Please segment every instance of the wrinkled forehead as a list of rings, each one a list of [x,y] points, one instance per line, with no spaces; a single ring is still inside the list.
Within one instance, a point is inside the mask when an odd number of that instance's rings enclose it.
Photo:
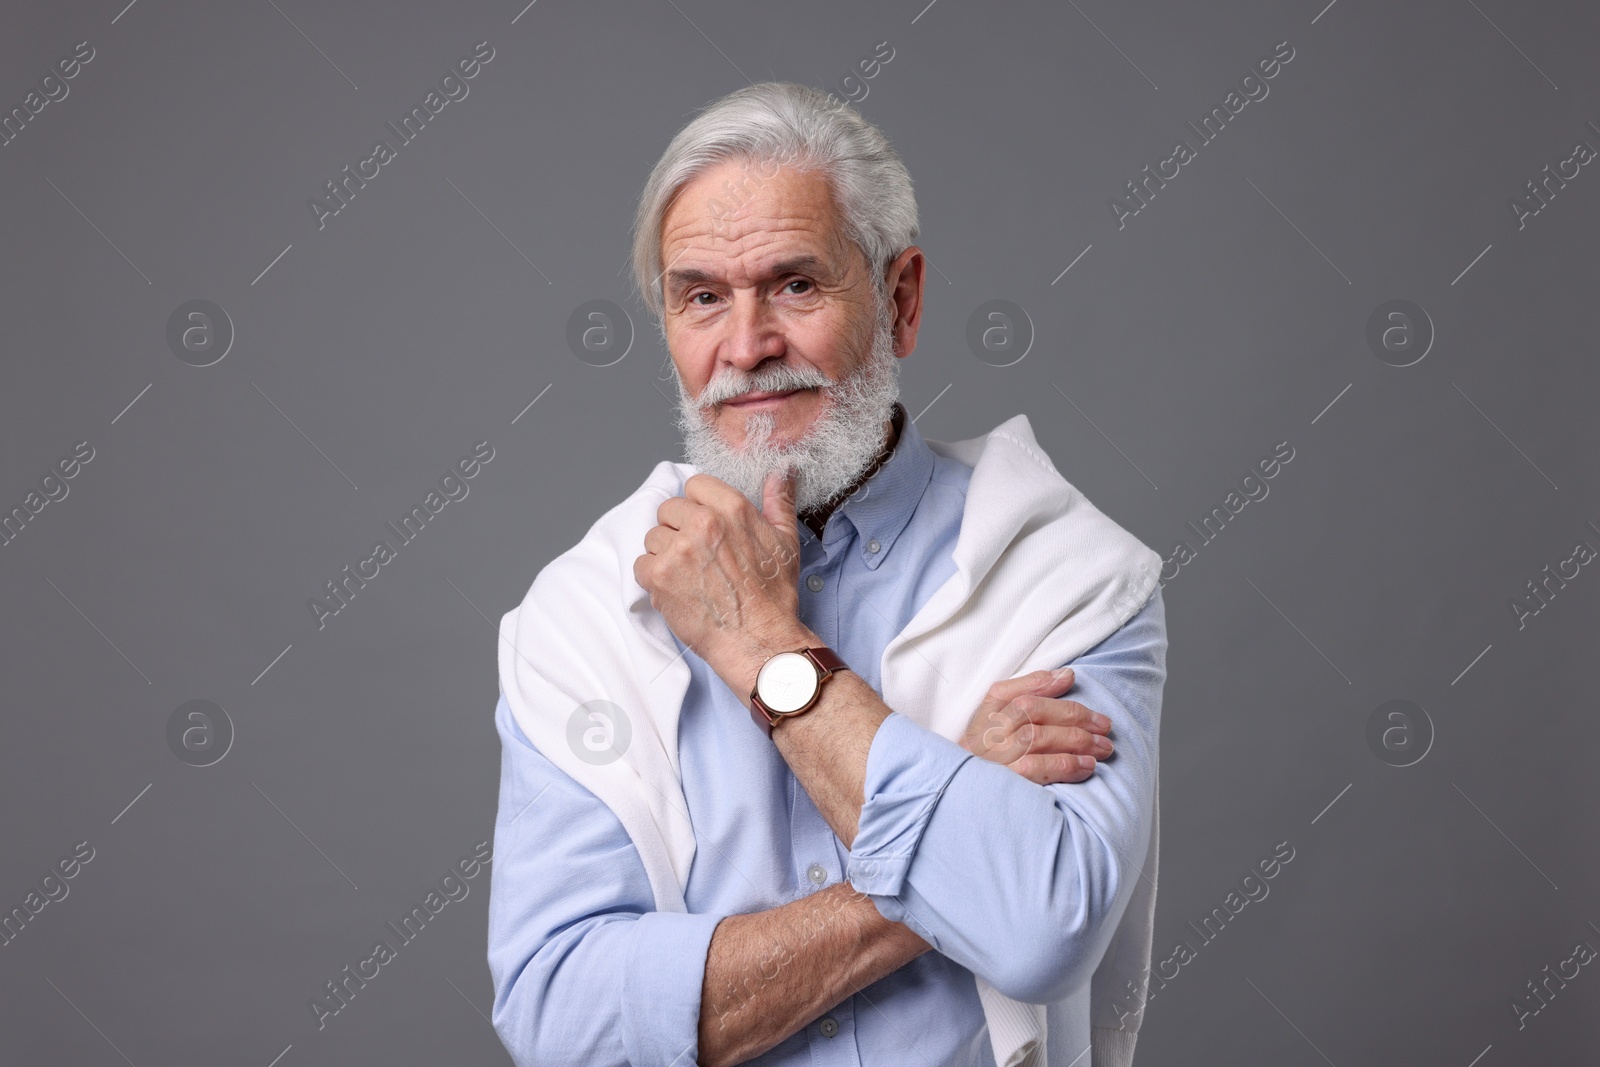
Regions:
[[[746,160],[729,160],[707,169],[680,189],[663,216],[661,234],[662,273],[666,280],[718,281],[733,286],[759,285],[781,267],[802,262],[812,270],[827,269],[839,274],[850,269],[853,245],[844,231],[828,179],[821,172],[769,167]]]

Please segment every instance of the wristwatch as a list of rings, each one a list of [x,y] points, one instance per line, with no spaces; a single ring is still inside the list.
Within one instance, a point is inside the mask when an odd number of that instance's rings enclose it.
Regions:
[[[833,650],[825,646],[814,646],[775,654],[767,659],[759,671],[750,698],[752,720],[770,737],[774,726],[782,719],[799,715],[811,709],[819,698],[822,684],[836,671],[850,668]]]

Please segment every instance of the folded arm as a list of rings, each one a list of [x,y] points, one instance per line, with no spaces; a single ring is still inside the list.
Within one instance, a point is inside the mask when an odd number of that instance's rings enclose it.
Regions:
[[[1035,785],[896,715],[885,722],[869,752],[866,802],[846,873],[855,887],[871,895],[885,917],[904,921],[940,951],[1015,999],[1037,1003],[1056,1001],[1088,982],[1115,930],[1142,869],[1152,820],[1161,692],[1165,677],[1164,609],[1159,594],[1117,633],[1074,661],[1075,698],[1111,718],[1116,755],[1100,762],[1093,777],[1076,785]]]
[[[694,1062],[701,984],[707,948],[720,915],[658,912],[643,863],[624,828],[605,804],[542,756],[520,732],[502,695],[494,716],[503,747],[489,907],[488,961],[495,989],[491,1021],[518,1067],[559,1063],[615,1067],[629,1064],[685,1067]]]
[[[928,944],[900,923],[885,918],[868,897],[842,882],[773,909],[736,916],[658,912],[642,861],[626,831],[605,804],[548,761],[525,739],[502,696],[495,715],[502,742],[502,768],[489,913],[488,960],[495,987],[492,1023],[518,1067],[556,1063],[673,1067],[730,1065],[758,1055],[807,1025],[831,1007],[928,950]]]
[[[869,899],[844,881],[777,908],[726,918],[715,929],[706,962],[699,1027],[700,1063],[706,1067],[740,1063],[769,1049],[854,993],[894,971],[929,949],[928,943],[899,922],[886,919]]]
[[[771,1048],[841,1001],[927,951],[930,944],[905,924],[885,917],[886,904],[843,882],[773,909],[734,916],[657,913],[642,862],[626,831],[604,804],[552,764],[525,739],[502,697],[495,711],[502,746],[502,769],[490,907],[489,960],[495,987],[493,1023],[516,1064],[546,1063],[716,1065],[742,1062]],[[975,718],[971,747],[1008,774],[1045,776],[1058,773],[1021,752],[1099,752],[1092,741],[1104,729],[1062,700],[1049,721],[1086,723],[1088,730],[1067,726],[993,728]]]
[[[1089,980],[1141,873],[1152,823],[1160,706],[1166,647],[1164,609],[1159,590],[1136,616],[1094,649],[1075,660],[1075,699],[1110,718],[1117,756],[1100,762],[1093,777],[1075,785],[1039,785],[895,714],[857,674],[842,671],[826,682],[816,708],[774,728],[773,740],[818,809],[852,853],[846,873],[854,887],[869,895],[884,917],[903,922],[935,948],[1016,999],[1039,1003],[1058,999]],[[798,623],[798,631],[753,642],[746,659],[730,653],[718,669],[734,692],[747,693],[765,649],[820,642]]]
[[[1115,926],[1148,841],[1166,636],[1158,593],[1135,620],[1075,663],[1080,697],[1111,718],[1119,753],[1077,788],[1040,784],[896,716],[858,675],[846,670],[827,683],[818,707],[774,731],[774,742],[824,817],[853,853],[847,873],[857,896],[845,885],[749,916],[658,912],[639,853],[612,811],[529,745],[502,697],[495,716],[502,743],[502,770],[489,917],[489,963],[495,986],[493,1024],[516,1063],[657,1064],[727,1063],[768,1049],[852,991],[899,967],[932,945],[1009,995],[1043,1002],[1087,981]],[[792,565],[769,580],[783,604],[740,607],[744,563],[722,561],[725,580],[708,599],[704,568],[683,567],[658,526],[634,570],[677,634],[704,657],[736,694],[748,694],[760,665],[774,652],[822,642],[794,618]],[[723,524],[697,513],[679,522],[726,556]],[[793,526],[792,499],[783,520]]]

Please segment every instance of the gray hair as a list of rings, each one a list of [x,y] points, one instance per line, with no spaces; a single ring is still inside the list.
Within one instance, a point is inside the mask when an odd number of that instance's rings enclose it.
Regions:
[[[909,173],[883,134],[847,104],[824,92],[794,83],[764,82],[736,90],[707,106],[674,137],[646,181],[635,216],[632,251],[634,281],[645,304],[664,330],[660,223],[680,189],[712,166],[733,159],[762,165],[753,180],[770,179],[780,166],[819,171],[827,177],[847,235],[861,250],[870,266],[875,295],[880,304],[887,298],[885,272],[890,262],[912,244],[919,231],[917,208]],[[729,195],[739,198],[752,179],[748,173]],[[731,212],[744,201],[725,205]]]

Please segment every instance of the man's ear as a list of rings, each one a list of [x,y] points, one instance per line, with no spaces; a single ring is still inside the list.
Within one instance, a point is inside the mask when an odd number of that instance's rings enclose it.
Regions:
[[[894,341],[895,355],[900,358],[908,356],[915,349],[923,304],[926,259],[919,247],[911,245],[890,263],[885,275],[894,315]]]

